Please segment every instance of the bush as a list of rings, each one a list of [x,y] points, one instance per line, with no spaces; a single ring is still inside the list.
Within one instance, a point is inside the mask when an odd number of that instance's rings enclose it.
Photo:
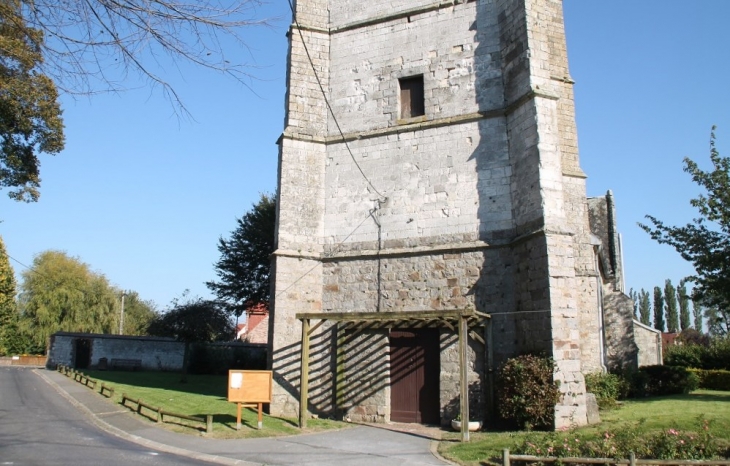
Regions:
[[[713,390],[730,391],[730,371],[720,370],[691,369],[690,371],[698,377],[699,381],[699,388]]]
[[[705,346],[692,344],[690,345],[672,345],[667,348],[663,356],[664,364],[672,366],[678,366],[688,368],[701,368],[709,353],[709,348]]]
[[[713,341],[709,348],[709,350],[705,360],[703,361],[703,365],[698,368],[712,370],[730,370],[730,338],[718,339],[713,340]]]
[[[691,344],[673,345],[667,348],[664,355],[664,363],[668,365],[679,366],[690,368],[713,370],[730,370],[730,339],[725,338],[723,339],[715,339],[709,345],[699,344]]]
[[[635,397],[671,395],[674,394],[685,394],[697,389],[699,386],[699,378],[684,367],[661,365],[641,367],[636,373],[632,374],[630,382],[631,386],[631,395]]]
[[[585,375],[586,391],[595,395],[600,409],[608,409],[616,406],[616,401],[624,396],[628,391],[627,382],[621,377],[617,375],[608,373],[594,373]]]
[[[499,370],[498,379],[498,392],[499,414],[505,419],[513,421],[520,427],[531,429],[552,429],[554,425],[554,411],[560,397],[558,385],[553,379],[554,369],[553,359],[531,355],[523,355],[507,360]]]
[[[700,418],[698,430],[692,431],[681,431],[674,429],[657,432],[646,432],[640,423],[594,434],[583,432],[552,433],[541,436],[530,436],[519,445],[511,448],[515,453],[539,456],[606,458],[628,458],[632,452],[640,459],[651,459],[694,460],[711,459],[720,454],[720,447],[711,434],[709,422]]]

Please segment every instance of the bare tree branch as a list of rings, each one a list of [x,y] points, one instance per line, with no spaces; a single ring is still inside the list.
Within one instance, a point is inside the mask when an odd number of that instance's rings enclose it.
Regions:
[[[243,34],[252,27],[270,27],[273,18],[259,18],[261,0],[22,0],[22,14],[26,27],[42,30],[45,40],[38,43],[44,58],[40,72],[51,77],[61,91],[74,95],[86,95],[101,92],[117,92],[128,88],[127,79],[135,76],[144,78],[154,87],[159,87],[179,113],[187,113],[180,96],[165,76],[163,58],[176,64],[186,62],[230,76],[247,87],[255,77],[252,73],[257,66],[243,59],[244,53],[250,53]],[[235,58],[228,57],[226,52],[232,52]]]

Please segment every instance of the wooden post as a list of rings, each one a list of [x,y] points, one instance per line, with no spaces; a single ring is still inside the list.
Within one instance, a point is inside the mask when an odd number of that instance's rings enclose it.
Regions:
[[[469,408],[469,397],[468,374],[467,370],[468,360],[467,348],[468,332],[467,319],[463,316],[459,316],[459,327],[458,331],[459,347],[460,377],[460,405],[462,442],[467,442],[470,440],[469,435],[469,423],[470,419]]]
[[[487,348],[487,369],[486,379],[487,381],[487,396],[486,398],[487,412],[490,419],[496,419],[495,405],[494,400],[494,359],[493,336],[493,329],[492,320],[490,317],[485,324],[485,340]]]
[[[503,449],[502,456],[503,461],[502,462],[503,466],[510,466],[510,453],[509,449]]]
[[[300,389],[300,402],[299,411],[300,409],[299,424],[299,428],[306,428],[307,423],[308,403],[308,387],[309,365],[309,333],[310,323],[309,319],[302,319],[301,366]]]
[[[258,422],[257,426],[259,430],[262,429],[263,425],[263,412],[262,405],[264,404],[259,402],[257,407],[258,409]]]
[[[237,420],[236,429],[239,430],[241,429],[241,418],[242,404],[243,403],[239,402],[237,404]]]
[[[636,461],[635,454],[632,450],[632,452],[630,452],[630,466],[636,466]]]
[[[346,345],[345,332],[339,323],[335,326],[336,332],[336,340],[337,344],[336,351],[336,363],[335,386],[336,411],[339,419],[343,419],[345,408],[345,347]]]
[[[206,433],[210,434],[213,430],[213,415],[208,414],[207,416],[206,414]]]

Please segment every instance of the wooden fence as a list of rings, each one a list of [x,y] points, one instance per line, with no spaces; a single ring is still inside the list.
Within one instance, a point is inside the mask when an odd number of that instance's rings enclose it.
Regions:
[[[135,411],[139,414],[143,415],[143,408],[155,413],[154,417],[150,415],[145,416],[155,419],[158,422],[165,422],[165,417],[183,419],[205,424],[206,433],[211,433],[213,430],[213,415],[205,415],[205,417],[192,416],[166,411],[159,407],[155,407],[145,403],[140,399],[135,400],[129,397],[125,394],[122,394],[121,404],[126,407],[127,400],[137,405]],[[95,389],[98,381],[92,379],[81,372],[67,366],[59,364],[56,369],[68,377],[72,377],[76,381],[90,388]],[[102,383],[100,386],[100,394],[108,398],[114,397],[114,388]]]
[[[137,405],[135,410],[131,405],[129,409],[134,409],[138,414],[147,416],[155,420],[159,423],[165,423],[165,417],[183,419],[191,421],[204,423],[206,427],[206,433],[211,433],[213,429],[213,415],[205,415],[205,417],[191,416],[163,410],[161,407],[156,407],[149,404],[145,403],[140,399],[134,399],[122,393],[122,398],[121,405],[126,406],[127,401]],[[154,417],[151,415],[144,414],[143,409],[145,409],[154,413]]]
[[[643,465],[672,466],[730,466],[730,460],[669,460],[647,459],[636,459],[633,452],[629,459],[606,458],[555,457],[541,457],[530,455],[519,455],[511,454],[509,450],[504,448],[502,458],[502,466],[510,466],[513,461],[521,464],[538,463],[551,463],[568,464],[591,465],[595,464],[612,465],[630,465],[628,466]]]

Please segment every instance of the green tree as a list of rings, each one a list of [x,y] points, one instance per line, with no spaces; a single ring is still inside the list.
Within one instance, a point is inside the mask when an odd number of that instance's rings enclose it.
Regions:
[[[38,154],[43,153],[54,155],[64,148],[63,125],[56,86],[53,81],[39,70],[43,64],[44,35],[40,30],[28,26],[22,14],[23,8],[19,0],[7,0],[0,3],[0,186],[11,188],[9,195],[12,199],[29,202],[38,200],[40,183]]]
[[[205,283],[223,304],[230,313],[240,316],[249,305],[260,303],[268,305],[270,297],[270,275],[271,261],[270,257],[274,250],[276,210],[276,202],[274,196],[262,194],[259,202],[253,205],[252,209],[237,221],[237,227],[228,239],[219,238],[218,249],[221,257],[215,265],[215,270],[219,280]]]
[[[10,340],[17,331],[16,283],[13,270],[9,262],[4,243],[0,236],[0,355],[6,355],[12,352],[11,344]]]
[[[693,297],[708,308],[716,310],[721,316],[715,323],[720,334],[727,334],[730,309],[730,159],[720,156],[715,144],[715,135],[713,126],[710,142],[710,158],[713,167],[711,171],[705,171],[689,158],[684,158],[684,169],[705,192],[690,200],[690,204],[698,210],[698,216],[690,223],[678,227],[666,225],[655,217],[646,215],[652,225],[639,225],[655,240],[662,244],[669,244],[686,260],[692,263],[696,273],[687,279],[694,282]]]
[[[91,271],[88,265],[59,251],[45,251],[35,257],[31,268],[23,272],[19,298],[20,322],[21,331],[30,336],[36,347],[45,348],[48,337],[58,331],[98,333],[116,333],[119,316],[119,298],[104,276]]]
[[[662,294],[662,289],[658,286],[654,288],[654,328],[663,332],[665,331],[664,306],[664,298]]]
[[[127,335],[146,335],[149,325],[157,316],[154,303],[149,301],[145,301],[140,298],[138,293],[133,291],[126,291],[125,296],[124,311],[123,330],[122,334]],[[122,292],[116,291],[117,296]]]
[[[679,313],[680,327],[682,331],[686,330],[691,328],[690,311],[689,306],[690,298],[687,289],[685,280],[681,280],[679,285],[677,289],[677,294],[679,305]]]
[[[694,329],[701,333],[702,331],[702,327],[703,313],[701,305],[696,301],[692,299],[692,303],[693,321]]]
[[[679,332],[679,320],[677,294],[676,290],[669,278],[665,282],[665,286],[664,290],[666,323],[667,325],[668,332],[675,333]]]
[[[162,314],[156,317],[149,325],[148,334],[156,336],[170,337],[185,343],[183,366],[182,382],[186,382],[191,344],[201,342],[228,341],[233,339],[235,328],[227,313],[217,302],[197,298],[187,300],[181,303],[177,300],[173,301],[172,307]]]
[[[639,310],[640,322],[645,325],[650,326],[651,310],[650,294],[642,288],[639,294]]]

